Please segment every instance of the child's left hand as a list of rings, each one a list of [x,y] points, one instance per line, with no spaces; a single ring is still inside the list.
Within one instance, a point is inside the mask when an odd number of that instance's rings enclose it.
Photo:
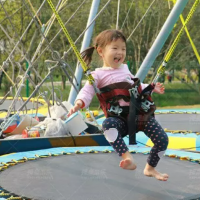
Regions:
[[[165,87],[163,86],[164,85],[159,82],[157,82],[153,91],[154,92],[160,94],[164,94],[165,90]]]

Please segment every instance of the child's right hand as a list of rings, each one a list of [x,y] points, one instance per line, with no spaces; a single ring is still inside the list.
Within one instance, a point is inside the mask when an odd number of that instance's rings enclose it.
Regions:
[[[71,115],[79,110],[83,105],[83,101],[82,100],[78,100],[75,102],[75,106],[69,110],[69,114],[68,112],[67,117],[71,116]]]

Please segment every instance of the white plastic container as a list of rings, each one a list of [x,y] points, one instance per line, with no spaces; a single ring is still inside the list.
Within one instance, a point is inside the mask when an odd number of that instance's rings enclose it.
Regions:
[[[82,117],[82,114],[78,112],[77,112],[73,114],[68,118],[68,119],[64,121],[66,129],[67,129],[67,132],[75,136],[78,135],[87,128],[88,128],[87,124],[84,121]]]
[[[65,129],[67,133],[75,136],[78,135],[87,128],[88,128],[87,124],[85,123],[83,119],[83,115],[79,111],[73,114],[68,118],[67,117],[67,113],[66,111],[62,106],[55,105],[50,108],[51,116],[51,118],[56,119],[61,118],[64,122]],[[70,110],[73,106],[70,102],[64,101],[63,100],[63,104],[67,109],[68,110]]]

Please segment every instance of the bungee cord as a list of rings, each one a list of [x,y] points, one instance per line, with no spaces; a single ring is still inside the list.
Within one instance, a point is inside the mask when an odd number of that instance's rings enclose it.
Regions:
[[[125,18],[122,24],[121,28],[122,30],[124,26],[127,18],[128,18],[129,13],[132,7],[135,0],[132,0],[131,4]]]
[[[86,0],[82,1],[82,2],[71,16],[67,21],[66,23],[65,21],[65,25],[67,25],[68,22],[72,19],[82,6],[87,0]],[[33,66],[48,48],[48,46],[46,47],[44,49],[36,59],[37,60],[34,60],[34,56],[31,60],[33,62]],[[58,32],[49,43],[50,44],[54,43],[53,42],[61,32],[62,31],[62,27]],[[74,77],[74,73],[70,65],[68,67],[71,73],[71,74],[74,78],[77,84],[78,84],[78,82],[75,76]],[[64,57],[63,55],[62,59]]]
[[[31,8],[39,23],[42,28],[42,24],[39,17],[38,16],[38,15],[35,10],[31,2],[29,1],[31,0],[28,0],[28,2]],[[45,0],[45,1],[46,1],[47,0]]]
[[[41,33],[42,35],[46,41],[49,47],[49,48],[52,52],[53,54],[54,52],[52,48],[51,45],[50,46],[47,38],[46,38],[42,32]],[[27,103],[30,99],[32,97],[29,97],[26,101],[23,106],[22,106],[18,109],[17,113],[18,115],[18,113]],[[26,9],[28,10],[30,15],[31,15],[32,18],[35,22],[38,28],[38,26],[39,26],[37,22],[34,18],[34,16],[32,16],[32,15],[28,8]],[[39,86],[36,86],[36,88],[33,92],[31,96],[33,96],[35,93],[39,88]],[[52,67],[48,70],[50,70],[49,73],[50,73],[58,66],[53,66],[55,67]],[[45,81],[48,76],[49,75],[47,75],[40,84],[40,86],[44,83],[44,79]],[[26,71],[27,74],[27,70],[28,72],[30,65]],[[64,63],[61,63],[61,60],[59,61],[61,65],[62,64]],[[23,80],[24,82],[24,79]]]
[[[52,10],[56,16],[57,19],[59,23],[63,30],[63,31],[69,42],[74,51],[74,52],[78,59],[85,73],[87,74],[88,80],[90,83],[90,84],[94,85],[94,79],[90,73],[88,68],[86,64],[80,54],[72,39],[67,30],[65,27],[65,26],[62,20],[56,10],[51,0],[47,0]]]
[[[48,43],[48,46],[53,53],[53,50],[49,44],[47,39],[42,32],[43,39]],[[20,95],[18,94],[22,92],[21,91],[22,87],[21,87],[20,87],[16,93],[15,98]],[[84,62],[81,61],[81,57],[80,58],[78,54],[77,53],[77,57],[79,57],[79,62],[80,60],[82,65],[84,65]],[[25,79],[23,76],[22,80],[22,84],[20,85],[22,86]],[[9,56],[13,54],[12,53],[13,53],[15,48],[16,48],[16,45],[15,47],[13,50]],[[65,34],[68,33],[67,30],[64,29]],[[22,37],[21,37],[19,41],[22,41],[21,40],[21,38],[23,38],[24,35],[22,33]],[[61,20],[58,22],[62,25],[63,25]],[[29,66],[25,74],[27,73],[29,68],[30,68],[30,64]],[[57,15],[57,19],[59,19],[59,15]],[[10,18],[9,20],[12,26],[12,24]],[[35,20],[33,16],[32,15],[32,20],[33,18],[35,22]],[[76,48],[74,45],[74,50],[76,50]],[[54,13],[56,14],[56,9]],[[69,38],[71,36],[68,36],[68,40]],[[73,43],[70,44],[73,46]],[[7,16],[9,15],[5,12],[7,15]],[[38,26],[37,22],[36,25]],[[18,45],[19,42],[16,44]],[[18,112],[20,110],[19,108]],[[12,108],[12,103],[11,106]],[[76,51],[75,52],[76,54]],[[86,73],[86,70],[85,71]]]
[[[21,84],[18,90],[17,91],[15,96],[8,110],[6,117],[0,126],[1,130],[1,134],[11,123],[14,119],[18,119],[18,115],[23,108],[27,106],[26,105],[34,94],[34,92],[24,103],[17,111],[17,113],[8,119],[13,108],[15,104],[16,99],[21,95],[21,91],[23,86],[24,88],[24,84],[23,84],[25,80],[28,75],[29,70],[33,67],[32,66],[29,60],[24,56],[27,61],[29,65],[28,68],[25,73],[21,81]],[[0,2],[3,9],[8,18],[9,21],[13,29],[14,31],[15,29],[8,14],[3,5],[2,2]],[[17,43],[12,51],[6,61],[8,61],[8,60],[13,53],[15,48],[18,48],[18,44],[20,43],[22,38],[24,34],[20,37],[20,39]],[[37,88],[33,91],[36,92],[38,90],[38,86],[35,87]],[[38,10],[39,11],[43,4],[42,4]],[[15,30],[15,33],[18,37],[18,35]],[[33,21],[34,20],[34,16],[32,16]]]
[[[55,15],[52,15],[51,19],[50,19],[48,24],[44,32],[44,36],[47,37],[47,35],[49,32],[56,18]],[[43,36],[33,56],[31,60],[32,62],[36,59],[35,58],[40,50],[45,40]],[[63,2],[63,1],[67,1],[69,0],[62,0],[62,2],[59,1],[56,7],[56,8],[58,11],[59,12],[63,5],[62,6]]]
[[[47,0],[52,10],[56,16],[57,19],[59,23],[62,28],[64,33],[68,40],[70,44],[72,49],[73,49],[75,54],[81,65],[81,67],[82,67],[85,74],[90,84],[93,85],[95,92],[95,93],[99,93],[99,90],[96,85],[93,77],[90,72],[89,68],[86,64],[82,58],[82,57],[71,37],[68,32],[63,22],[55,8],[51,0]],[[97,14],[96,16],[92,21],[88,27],[85,29],[89,28],[94,21],[98,16]],[[109,0],[106,5],[110,2]],[[98,13],[99,15],[100,13],[100,12]],[[101,12],[102,10],[103,10],[102,8]]]
[[[164,74],[166,66],[175,50],[175,49],[177,46],[184,31],[186,26],[192,17],[194,13],[197,8],[197,7],[200,2],[200,0],[196,0],[193,5],[189,12],[184,24],[183,25],[176,37],[172,44],[163,61],[160,67],[158,68],[157,73],[153,81],[154,84],[158,79],[161,74]]]
[[[17,47],[18,47],[19,43],[20,43],[23,48],[23,45],[21,41],[22,41],[22,39],[25,35],[29,29],[29,27],[33,24],[31,23],[35,20],[33,18],[30,23],[29,23],[27,27],[20,38],[19,39],[17,43],[15,45],[11,52],[6,60],[7,63],[8,60],[14,52]],[[9,16],[8,15],[7,11],[6,10],[3,6],[2,2],[0,2],[1,5],[4,10],[5,14],[6,14],[9,21],[11,25],[13,30],[14,30],[16,35],[19,37],[19,36],[15,30],[15,29]],[[44,2],[43,2],[37,12],[38,15],[38,11],[39,13],[44,4]],[[30,63],[30,61],[26,58],[24,59],[28,60],[26,61]],[[24,54],[23,56],[25,56]]]
[[[174,41],[171,48],[170,49],[167,54],[165,58],[166,62],[170,59],[180,39],[182,35],[187,24],[190,20],[194,13],[197,8],[198,4],[199,4],[200,0],[196,0],[193,5],[189,12],[189,13],[185,21],[185,22],[182,27]]]
[[[197,49],[191,37],[187,28],[187,26],[184,27],[184,28],[187,36],[189,40],[193,50],[200,65],[200,57]],[[182,14],[180,16],[180,20],[181,20],[183,27],[185,23],[185,21]],[[199,92],[199,89],[196,84],[196,88],[195,91],[198,92]],[[186,85],[192,89],[194,89],[194,88],[188,85]],[[175,58],[179,56],[180,52],[179,51],[179,55],[178,53]],[[172,0],[174,4],[176,3],[175,0]],[[187,47],[186,47],[182,49],[182,52],[185,48],[189,48]],[[179,76],[178,78],[177,76],[176,78],[180,80]]]
[[[48,46],[52,53],[52,55],[56,53],[55,52],[49,43],[48,39],[46,37],[42,31],[40,30],[41,33],[43,38],[44,38]],[[33,17],[32,13],[30,12],[28,6],[27,9],[30,15],[33,19],[34,20],[37,27],[39,28],[39,24],[38,23]],[[65,64],[60,58],[59,63],[60,65],[61,63],[61,66]],[[53,68],[54,69],[58,66],[55,66],[51,68],[50,70],[51,72]],[[67,72],[68,71],[65,71],[66,75],[68,75]],[[32,96],[34,92],[35,92],[37,91],[33,91]],[[74,84],[72,83],[71,83],[72,85]],[[43,80],[42,83],[43,85]]]
[[[94,89],[96,93],[99,93],[99,89],[97,88],[93,78],[88,67],[82,58],[79,52],[67,30],[62,20],[56,10],[51,0],[47,0],[52,10],[56,16],[57,19],[59,23],[62,28],[64,33],[68,40],[71,46],[74,51],[75,54],[79,61],[84,72],[87,77],[88,80],[91,85],[93,85]],[[92,24],[91,22],[90,26]],[[92,23],[94,20],[93,18],[93,20]]]
[[[54,14],[53,14],[50,21],[48,22],[50,22],[45,30],[44,35],[46,38],[47,36],[48,34],[50,29],[53,24],[53,23],[56,18]],[[41,41],[38,46],[31,60],[32,63],[35,59],[43,44],[45,40],[45,39],[43,36],[41,40]],[[62,2],[59,1],[56,7],[59,12],[62,8],[64,4],[65,5],[68,0],[62,0]],[[75,76],[74,75],[73,71],[70,65],[67,65],[67,66],[69,69],[71,73],[71,74],[75,80],[77,84],[78,84],[78,83]],[[65,73],[69,79],[75,89],[76,89],[75,85],[71,81],[70,75],[69,75],[66,70]],[[86,1],[83,1],[81,5],[80,4],[79,9],[83,4]],[[47,49],[51,43],[52,42],[48,42],[49,45],[45,48]],[[69,22],[72,17],[66,21]],[[65,70],[65,68],[62,69]],[[42,53],[41,54],[42,56]]]
[[[24,5],[22,6],[15,11],[15,12],[8,16],[11,17],[14,15],[20,10],[24,7]],[[0,21],[0,24],[2,24],[2,22],[3,22],[8,18],[6,17]]]
[[[108,5],[111,1],[112,0],[108,0],[107,2],[102,8],[91,22],[86,28],[79,36],[75,41],[74,43],[75,45],[87,30],[94,22],[100,15]],[[66,26],[67,23],[73,18],[80,8],[87,0],[84,0],[79,6],[74,13],[67,21],[64,25]],[[36,63],[41,56],[48,48],[48,47],[49,46],[45,47],[43,51],[41,53],[36,59],[37,60],[33,61],[33,66]],[[54,41],[61,32],[62,30],[62,28],[61,28],[51,41],[48,43],[50,44]],[[64,53],[67,54],[68,54],[71,49],[72,49],[71,46],[70,46],[68,50]],[[78,81],[75,78],[76,82]],[[72,69],[71,72],[73,72]],[[63,57],[62,58],[63,60]]]
[[[21,41],[21,37],[20,40],[18,41]],[[15,49],[17,46],[16,44]],[[39,8],[38,12],[40,10]],[[33,20],[33,15],[32,18]]]
[[[157,0],[154,0],[150,5],[143,16],[142,17],[138,23],[129,36],[128,35],[127,41],[129,41],[129,40],[132,36],[133,34],[141,23],[146,16],[152,6],[155,2]]]
[[[152,6],[153,2],[152,3],[149,8],[149,9],[147,9],[146,13],[144,14],[146,14],[148,10],[149,10],[151,6]],[[119,4],[119,1],[118,2]],[[132,3],[133,3],[133,2],[132,1]],[[143,17],[144,17],[144,16],[143,15]],[[140,19],[140,21],[141,21],[141,20]],[[133,33],[133,32],[132,31],[132,33]]]
[[[34,16],[33,16],[31,21],[22,35],[17,43],[8,57],[5,62],[9,59],[10,59],[11,56],[16,48],[22,53],[23,56],[23,52],[18,48],[19,42],[22,46],[24,44],[20,43],[22,39],[28,30],[30,26],[31,26],[33,21],[34,21]],[[35,70],[36,73],[38,77],[40,77],[39,74],[37,74],[36,70],[34,68],[31,67],[33,66],[30,66],[31,61],[29,61],[24,55],[24,57],[29,64],[30,68],[32,68],[34,70]],[[38,14],[43,6],[45,2],[45,0],[41,5],[36,14]],[[9,20],[13,28],[13,30],[15,30],[14,25],[13,27],[12,23],[10,19]],[[10,40],[11,41],[12,41],[10,37],[9,38],[8,34],[6,34],[7,36]],[[15,33],[17,34],[16,31]],[[26,7],[26,4],[25,5]]]
[[[48,33],[50,29],[49,28],[48,32],[45,32],[47,33],[42,35],[42,38],[43,36],[42,41],[46,41],[48,45],[45,49],[45,51],[49,47],[52,52],[52,56],[53,58],[53,53],[56,51],[53,51],[53,47],[52,49],[50,45],[52,41],[53,43],[53,40],[52,40],[49,42],[45,36],[47,36]],[[33,57],[31,62],[29,63],[32,63],[32,67],[30,67],[34,69],[33,67],[33,63],[35,63],[38,58],[35,60],[36,55],[35,57]],[[82,34],[78,38],[74,43],[75,44],[78,40],[89,27],[87,27]],[[154,2],[152,2],[149,8],[146,12],[145,15],[146,15],[148,11],[150,8],[155,1],[155,0],[154,1]],[[139,25],[143,19],[145,17],[144,15],[142,19],[141,19],[136,27],[139,26]],[[131,33],[131,34],[128,38],[127,40],[131,37],[135,30],[135,28]],[[61,62],[61,57],[59,57],[59,59],[57,61],[58,63]],[[61,19],[60,23],[63,25],[64,24]],[[118,16],[117,20],[117,24],[118,24],[119,16]],[[40,26],[41,25],[38,19],[37,26],[39,22]],[[50,26],[51,22],[50,20],[48,25]],[[123,28],[125,22],[125,20],[122,25]],[[6,61],[10,60],[10,56],[11,58],[10,54],[8,60],[6,60]],[[175,48],[173,49],[172,47],[172,54]],[[58,9],[54,10],[57,12],[58,12]],[[97,19],[95,18],[93,22],[90,25]],[[118,4],[120,1],[121,0],[118,0]],[[10,53],[12,53],[11,56],[14,52],[14,51]],[[48,0],[48,4],[49,2],[51,0]],[[34,14],[36,18],[38,17]],[[128,15],[127,15],[125,19],[126,21],[126,19]],[[184,26],[186,27],[186,22]],[[70,47],[70,49],[68,51],[72,48],[74,47]],[[133,5],[134,0],[132,2]],[[19,47],[15,47],[16,49]],[[63,2],[62,0],[61,4]],[[47,31],[47,30],[48,29],[44,30]],[[61,31],[63,30],[61,29],[60,29]],[[112,0],[108,1],[109,2]],[[130,7],[129,10],[131,9]],[[59,14],[58,17],[59,19]],[[55,19],[54,17],[54,19],[53,22]],[[42,55],[41,53],[40,56]],[[170,59],[171,55],[169,58]],[[32,18],[34,18],[33,16]],[[55,58],[54,60],[56,60]],[[186,20],[187,22],[187,19]],[[116,26],[117,28],[117,25]]]
[[[2,100],[1,99],[0,105],[4,103],[4,102],[10,93],[11,95],[12,93],[12,91],[14,87],[17,88],[17,83],[14,83],[14,77],[11,79],[10,77],[4,68],[4,67],[6,68],[8,67],[8,63],[4,61],[2,67],[1,65],[0,70],[2,70],[8,79],[12,84],[13,86],[10,87],[10,89],[6,94]],[[4,32],[9,39],[10,37],[3,27],[0,25],[1,28]],[[14,67],[14,65],[11,59],[9,57],[10,64],[11,62],[13,69]],[[21,94],[20,93],[20,97],[23,102],[23,98]],[[27,107],[25,107],[25,108],[27,112]],[[5,51],[7,51],[6,49]],[[11,109],[12,111],[12,108]]]
[[[194,52],[196,56],[199,63],[200,65],[200,56],[196,47],[191,37],[190,36],[189,32],[186,26],[184,27],[186,28],[184,28],[188,38],[190,42]],[[181,21],[184,26],[185,22],[185,21],[182,14],[180,16]],[[176,3],[175,0],[172,0],[174,4]]]
[[[25,34],[28,30],[34,20],[32,19],[31,21],[22,35],[19,39],[17,43],[15,45],[13,49],[6,60],[6,61],[3,62],[8,63],[8,61],[9,59],[12,64],[11,59],[11,57],[14,52],[15,49],[19,51],[24,58],[29,64],[29,67],[31,67],[27,70],[27,74],[25,73],[24,77],[29,77],[28,73],[29,69],[32,69],[36,74],[36,75],[42,79],[35,69],[35,68],[32,67],[32,65],[30,65],[31,61],[24,55],[24,52],[18,47],[19,43],[22,47],[24,49],[22,41],[22,37],[23,38]],[[18,36],[19,38],[19,36],[15,30],[15,29],[9,17],[8,17],[9,21],[10,22],[12,27],[15,32],[16,36]],[[2,29],[5,33],[6,35],[13,44],[14,42],[4,29]],[[43,7],[44,3],[43,2],[37,12],[38,13],[41,9]],[[7,15],[8,16],[8,14],[9,13],[5,12]],[[3,4],[0,1],[1,5]],[[4,7],[3,8],[5,11]],[[49,87],[48,89],[50,90]]]
[[[2,26],[0,24],[1,29],[3,30],[5,34],[11,42],[15,45],[14,42]],[[30,82],[31,82],[35,89],[36,86],[29,74],[28,73],[27,77]],[[39,74],[35,69],[36,68],[32,68],[32,69],[39,79],[40,77],[41,81],[42,79]],[[23,56],[23,51],[17,46],[16,45],[16,50],[22,54]],[[25,72],[22,68],[20,64],[17,62],[15,62],[18,67],[23,71],[24,74]],[[14,86],[15,86],[14,82],[12,80],[6,72],[6,74],[7,76],[10,81],[13,85]],[[12,60],[11,60],[9,56],[9,60],[13,66]],[[25,56],[24,58],[28,61],[28,60]],[[7,49],[4,50],[8,53]],[[48,86],[48,88],[50,92],[50,88]],[[6,64],[5,60],[4,63]]]
[[[163,62],[162,67],[163,68],[159,68],[155,78],[154,77],[153,83],[156,83],[158,78],[160,74],[164,73],[164,69],[165,69],[167,63],[165,62],[167,61]],[[150,9],[153,4],[154,4],[155,0],[154,0],[149,7],[141,19],[138,24],[132,32],[130,36],[129,36],[127,40],[129,39],[138,26],[146,15]],[[171,52],[174,51],[175,47],[177,44],[177,38],[181,38],[180,37],[182,31],[182,29],[179,33],[172,46],[170,49],[169,54],[167,54],[167,56],[171,55]],[[52,8],[53,11],[53,5],[51,1],[49,0],[48,1],[48,2]],[[191,8],[192,12],[194,12],[195,5]],[[190,18],[192,14],[190,12],[189,14],[189,18]],[[61,25],[61,23],[63,21],[60,21],[58,20]],[[57,16],[57,20],[59,17],[60,16]],[[188,17],[186,20],[187,23],[188,19],[187,21]],[[169,59],[168,57],[166,60]],[[71,43],[70,43],[71,45],[73,44]],[[68,40],[70,39],[69,37]],[[54,12],[56,12],[55,10]],[[119,4],[119,1],[118,2]],[[67,37],[67,34],[66,35]],[[76,51],[75,52],[76,54]],[[84,70],[84,67],[83,68]]]
[[[62,10],[68,1],[69,0],[61,0],[63,1],[59,0],[58,4],[57,2],[56,10],[59,12]],[[55,19],[55,15],[53,13],[51,17],[45,25],[46,27],[51,26],[52,26],[52,22],[53,23]]]
[[[94,79],[91,74],[89,70],[89,69],[86,64],[83,60],[73,41],[70,36],[63,22],[60,17],[51,1],[48,0],[48,2],[53,11],[55,15],[67,38],[77,57],[87,77],[87,78],[91,85],[92,84],[94,88],[96,93],[99,93],[99,91],[95,84]],[[89,27],[94,21],[98,16],[99,15],[97,15],[86,29],[89,28]],[[105,8],[105,7],[110,1],[107,2],[107,3],[101,11]],[[100,14],[100,13],[101,12],[97,13]]]
[[[108,0],[107,2],[97,14],[91,22],[86,28],[79,36],[74,42],[75,45],[78,41],[88,29],[96,20],[105,9],[111,1],[112,0]],[[66,53],[68,53],[72,48],[71,46],[67,51]]]
[[[67,5],[67,7],[65,6],[68,1],[68,0],[65,1],[67,2],[64,2],[62,7],[59,11],[60,13],[64,11],[66,8],[70,8],[70,7],[75,5],[78,4],[78,8],[83,2],[83,1],[79,0],[81,1],[79,2],[72,3]],[[47,24],[49,24],[51,20],[54,15],[52,15],[50,19],[45,23],[45,27],[49,25]],[[84,0],[84,3],[85,2],[89,0]],[[74,12],[76,12],[75,10]]]
[[[70,51],[71,47],[74,51],[78,59],[89,82],[89,83],[93,85],[95,92],[95,93],[99,93],[99,90],[96,85],[94,81],[94,79],[91,74],[89,69],[86,64],[82,59],[82,57],[76,47],[75,44],[82,35],[93,23],[100,14],[106,7],[110,2],[111,0],[108,1],[95,17],[92,21],[86,28],[82,33],[77,39],[74,43],[70,36],[62,21],[60,17],[56,11],[56,8],[55,10],[54,6],[50,0],[47,0],[54,13],[55,14],[57,19],[65,34],[71,46],[67,52],[66,53],[66,54]]]
[[[13,96],[13,92],[12,92],[15,87],[17,90],[17,86],[21,84],[21,80],[20,82],[18,81],[17,83],[17,80],[15,84],[12,80],[12,78],[11,80],[9,76],[4,69],[4,66],[1,66],[0,69],[1,70],[3,71],[12,84],[14,86],[11,86],[9,91],[4,96],[1,100],[0,103],[1,106],[10,94],[11,95]],[[21,94],[20,93],[20,98],[23,103],[24,101],[24,100]],[[19,75],[16,77],[16,81],[18,77],[22,79],[22,76]],[[26,105],[25,108],[27,114],[28,109]],[[32,79],[30,80],[34,83],[32,80]],[[14,97],[13,98],[14,100]],[[8,113],[8,110],[7,111]]]

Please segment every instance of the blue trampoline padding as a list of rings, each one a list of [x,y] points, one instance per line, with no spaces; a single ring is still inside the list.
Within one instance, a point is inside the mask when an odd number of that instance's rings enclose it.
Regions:
[[[167,112],[176,112],[174,113],[179,112],[186,112],[184,113],[192,112],[196,112],[200,114],[200,109],[195,108],[193,109],[159,109],[154,112],[156,113],[160,113],[164,112],[162,113]]]
[[[66,147],[52,148],[44,150],[31,151],[25,152],[16,153],[3,156],[0,157],[0,161],[2,164],[1,163],[0,168],[3,164],[3,163],[12,162],[10,161],[15,160],[17,161],[23,159],[24,159],[24,157],[31,159],[29,158],[37,158],[37,156],[43,156],[51,154],[62,154],[62,152],[69,153],[74,153],[77,151],[83,152],[86,153],[92,150],[102,152],[107,150],[108,151],[114,151],[112,147],[110,146],[102,146],[104,147],[96,146],[93,146],[89,147]],[[200,161],[200,154],[191,152],[188,152],[176,150],[167,150],[165,153],[166,156],[169,156],[176,155],[176,157],[184,158],[188,156],[189,160],[196,160]],[[131,145],[127,147],[129,147],[129,151],[131,152],[147,154],[150,150],[152,148],[146,147],[141,147],[135,145]]]
[[[103,118],[100,118],[96,120],[97,122],[97,123],[102,125],[102,124],[105,119],[105,117],[101,117]]]
[[[200,151],[200,135],[196,140],[196,150],[199,151]]]
[[[200,107],[199,109],[193,108],[195,109],[157,109],[155,112],[155,114],[159,114],[159,113],[163,114],[161,113],[165,114],[170,112],[171,113],[181,113],[179,112],[187,113],[191,113],[189,112],[194,113],[200,114]],[[105,117],[104,117],[97,119],[97,122],[100,124],[102,124],[103,120],[104,122]]]
[[[188,133],[190,134],[177,133],[175,134],[167,132],[165,133],[169,136],[167,137],[174,138],[172,137],[177,138],[177,137],[180,138],[194,138],[196,142],[196,146],[194,144],[194,147],[192,146],[194,148],[196,147],[196,150],[200,149],[200,135],[194,134],[196,133]],[[137,141],[139,146],[144,146],[142,145],[145,144],[146,145],[148,141],[149,140],[151,140],[143,133],[145,132],[138,132],[136,135],[136,141]],[[128,137],[125,137],[123,138],[125,142],[128,146],[129,143],[129,141]],[[139,143],[144,143],[142,144]]]
[[[195,133],[190,133],[186,134],[180,133],[174,133],[166,132],[169,138],[170,137],[178,137],[191,138],[196,138],[196,139],[200,137],[200,136]]]
[[[37,117],[44,117],[44,115],[39,113],[38,114],[37,112]],[[32,113],[34,114],[27,114],[33,117],[35,117],[36,115],[36,114]]]
[[[171,140],[173,136],[175,139],[176,137],[180,138],[194,138],[196,142],[192,147],[193,148],[197,147],[196,148],[196,150],[199,151],[200,149],[200,136],[195,133],[189,133],[185,134],[181,133],[174,133],[166,132],[169,138],[170,136]],[[186,112],[184,113],[192,112],[196,112],[200,114],[200,111],[196,109],[176,109],[172,110],[168,109],[159,110],[161,109],[157,110],[156,109],[156,113],[163,113],[167,112],[166,114],[170,112],[171,113],[175,112],[173,113]],[[149,139],[143,132],[138,132],[136,135],[136,140],[139,142],[144,143],[142,144],[138,143],[139,146],[143,146],[143,144],[147,144],[147,143]],[[103,118],[97,119],[97,122],[100,124],[102,124],[105,119],[105,117],[101,117]],[[129,144],[129,141],[127,137],[124,138],[126,144]]]
[[[140,146],[144,146],[145,143],[146,144],[149,139],[144,133],[145,132],[138,132],[136,135],[136,140],[142,143],[144,144],[141,144],[139,143],[136,145]],[[129,145],[129,136],[127,136],[123,138],[126,144]]]
[[[195,109],[196,108],[192,109],[172,109],[174,110],[170,109],[159,109],[155,111],[155,114],[160,114],[175,113],[193,113],[200,114],[200,107],[199,109]],[[102,124],[105,119],[105,117],[103,117],[96,120],[99,124]]]

